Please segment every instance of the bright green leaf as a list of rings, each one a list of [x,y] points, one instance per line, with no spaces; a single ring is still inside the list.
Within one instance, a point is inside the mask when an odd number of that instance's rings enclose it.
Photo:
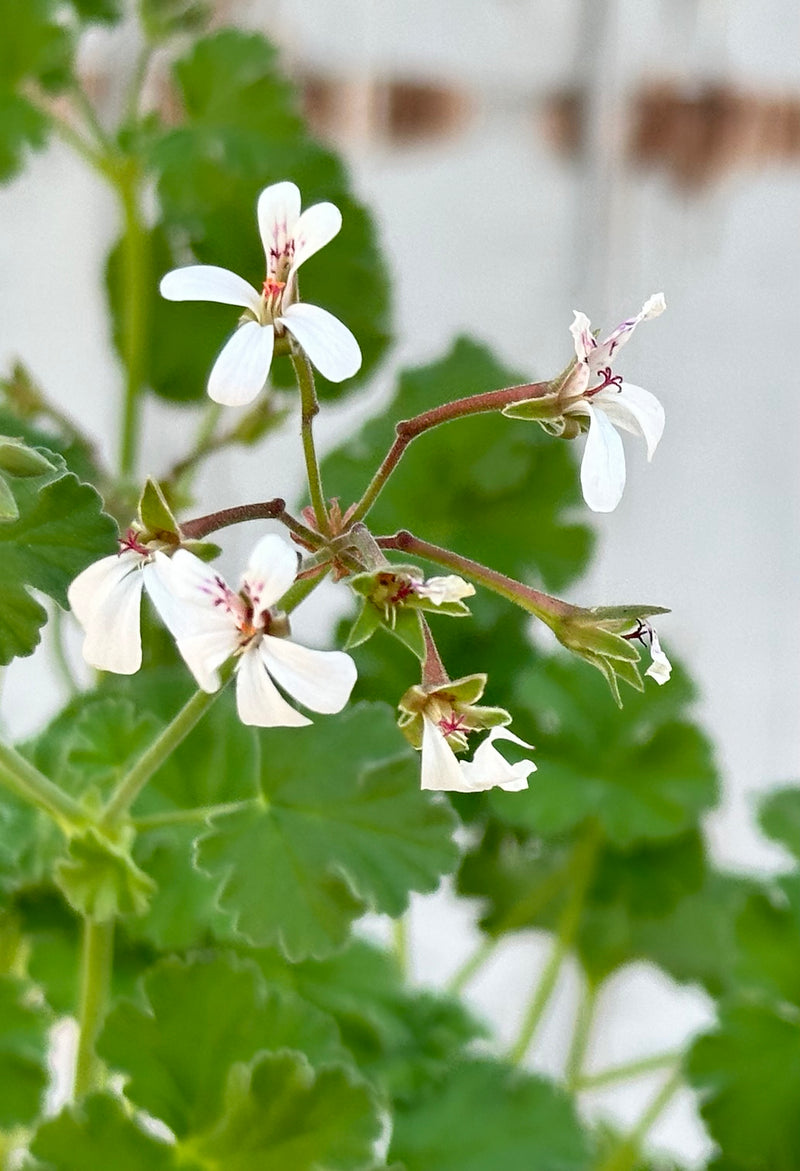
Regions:
[[[500,1063],[475,1060],[458,1064],[449,1072],[435,1092],[429,1092],[413,1103],[401,1105],[397,1111],[389,1155],[417,1171],[544,1171],[587,1171],[590,1165],[589,1142],[581,1129],[570,1100],[547,1081],[515,1071]]]
[[[406,907],[410,890],[430,891],[455,864],[458,852],[452,840],[454,821],[449,809],[419,791],[417,760],[406,750],[389,708],[381,705],[358,705],[335,718],[319,720],[299,734],[295,729],[275,729],[263,734],[261,801],[252,807],[219,819],[198,845],[197,864],[221,880],[220,904],[236,916],[237,927],[246,938],[263,945],[278,942],[292,959],[326,955],[345,941],[351,921],[370,907],[396,916]]]
[[[248,1062],[261,1050],[290,1048],[305,1053],[314,1064],[344,1057],[332,1019],[288,991],[265,986],[254,964],[239,961],[223,953],[213,957],[199,956],[187,962],[172,958],[164,960],[145,976],[144,988],[149,1010],[123,1001],[108,1016],[98,1047],[106,1062],[128,1075],[127,1095],[140,1107],[165,1121],[179,1137],[206,1130],[220,1114],[228,1071],[235,1063]]]
[[[107,921],[126,914],[143,915],[155,889],[154,881],[138,867],[131,856],[129,846],[122,841],[112,841],[91,827],[71,837],[66,856],[58,861],[55,868],[55,881],[71,906],[80,914],[99,922]]]
[[[800,788],[795,786],[778,790],[767,795],[760,806],[759,817],[762,828],[766,834],[786,847],[796,858],[800,859]]]
[[[127,1113],[121,1100],[108,1094],[90,1095],[79,1107],[68,1108],[39,1128],[31,1147],[32,1153],[41,1162],[44,1171],[135,1171],[171,1171],[179,1166],[175,1148],[149,1134]],[[196,1165],[180,1161],[181,1171],[201,1171]]]

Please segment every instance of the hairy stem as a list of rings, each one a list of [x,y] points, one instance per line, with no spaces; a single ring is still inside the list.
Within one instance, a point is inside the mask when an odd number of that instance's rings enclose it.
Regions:
[[[470,559],[416,537],[407,530],[400,530],[392,536],[377,537],[377,544],[384,549],[391,549],[417,555],[463,574],[510,601],[520,606],[548,624],[553,616],[565,616],[573,612],[575,608],[562,600],[546,594]]]
[[[122,329],[122,351],[126,374],[126,383],[120,446],[120,472],[123,478],[129,478],[133,473],[137,457],[139,434],[139,403],[145,380],[145,354],[148,326],[147,309],[150,278],[150,254],[148,237],[140,209],[140,176],[134,164],[131,162],[118,173],[116,185],[122,206],[124,223],[121,302],[123,306]]]
[[[78,1101],[91,1091],[101,1088],[102,1064],[95,1053],[95,1043],[104,1019],[109,1001],[113,953],[114,919],[98,922],[86,917],[84,921],[80,984],[80,999],[78,1012],[79,1034],[74,1077],[73,1098]]]
[[[579,925],[585,899],[594,869],[600,838],[598,827],[593,822],[575,845],[570,865],[572,888],[559,922],[556,937],[550,954],[532,996],[518,1037],[509,1054],[509,1059],[516,1064],[522,1062],[534,1037],[554,990],[565,958],[571,948]]]
[[[297,520],[286,512],[285,499],[275,497],[273,500],[232,507],[191,520],[179,523],[182,535],[189,539],[201,539],[220,529],[236,524],[258,519],[277,519],[288,529],[307,543],[317,548],[324,544],[324,538]]]
[[[292,353],[292,359],[300,392],[301,406],[301,434],[308,484],[309,494],[319,531],[326,536],[330,535],[330,528],[313,434],[313,421],[319,410],[312,369],[308,360],[304,354]]]
[[[64,792],[9,745],[0,740],[0,782],[28,803],[48,814],[55,821],[67,829],[83,824],[86,820],[84,809],[68,794]]]
[[[351,515],[354,522],[363,519],[372,507],[389,478],[399,463],[408,445],[421,434],[444,423],[475,414],[500,411],[510,404],[544,396],[552,389],[549,382],[516,386],[462,398],[433,409],[407,420],[400,421],[396,426],[396,438],[369,485]]]

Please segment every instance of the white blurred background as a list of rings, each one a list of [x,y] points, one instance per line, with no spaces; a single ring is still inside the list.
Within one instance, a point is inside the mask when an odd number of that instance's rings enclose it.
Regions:
[[[775,868],[782,856],[759,837],[752,816],[754,793],[800,775],[800,687],[799,394],[794,329],[800,295],[800,6],[789,0],[474,0],[229,0],[219,17],[268,33],[284,50],[286,67],[303,87],[312,123],[349,158],[357,191],[373,207],[395,278],[397,344],[373,400],[379,402],[397,366],[436,358],[462,330],[485,340],[508,362],[535,377],[553,374],[569,358],[571,309],[581,308],[600,326],[611,327],[663,289],[669,312],[641,328],[624,357],[624,375],[659,395],[667,410],[667,431],[651,466],[636,443],[629,445],[629,484],[616,513],[595,519],[600,545],[591,574],[570,596],[589,605],[643,597],[673,607],[660,626],[663,644],[686,661],[702,692],[700,717],[716,742],[725,780],[724,806],[707,826],[717,859],[735,869]],[[103,446],[116,447],[118,364],[111,348],[101,286],[103,260],[118,228],[112,199],[60,146],[54,145],[0,194],[0,372],[18,357]],[[636,964],[605,988],[589,1066],[599,1068],[672,1046],[710,1018],[706,998]],[[203,510],[299,489],[300,474],[283,441],[271,438],[266,452],[213,459],[202,477]],[[547,945],[530,932],[501,952],[467,994],[510,1037]],[[444,895],[415,908],[411,933],[417,978],[437,983],[451,973],[472,947],[471,923]],[[35,729],[59,701],[58,684],[41,669],[47,649],[5,673],[1,710],[6,731],[17,738]],[[688,1093],[676,1099],[652,1133],[653,1144],[699,1167],[710,1148]],[[83,62],[109,107],[134,51],[130,30],[90,36]],[[150,404],[140,472],[158,475],[175,453],[174,436],[188,429],[184,412]],[[577,990],[569,970],[537,1045],[536,1066],[558,1074]],[[585,1110],[632,1123],[659,1083],[656,1078],[585,1100]],[[320,427],[322,447],[349,433],[367,409],[345,403],[325,410]],[[235,564],[250,537],[238,534],[227,546]]]

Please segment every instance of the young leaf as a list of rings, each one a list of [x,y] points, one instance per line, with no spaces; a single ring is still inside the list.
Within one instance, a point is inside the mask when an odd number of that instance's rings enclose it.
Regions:
[[[590,1166],[589,1144],[568,1098],[548,1082],[486,1059],[460,1062],[445,1077],[435,1093],[429,1092],[414,1102],[398,1106],[389,1154],[417,1171],[528,1171],[537,1168],[549,1171],[587,1171]]]
[[[273,729],[263,735],[264,749],[259,801],[252,807],[219,819],[198,845],[197,864],[221,880],[220,904],[235,915],[238,930],[249,940],[262,945],[278,942],[291,959],[327,954],[344,943],[351,921],[370,907],[396,916],[406,907],[410,890],[430,891],[455,864],[458,852],[452,840],[454,821],[449,809],[419,791],[417,762],[404,748],[390,709],[382,705],[358,705],[335,719],[319,720],[299,735],[295,729]]]
[[[289,991],[266,987],[254,964],[223,954],[200,956],[185,962],[172,957],[161,962],[144,977],[143,988],[148,1008],[128,1002],[117,1004],[108,1017],[98,1044],[99,1052],[112,1067],[122,1070],[128,1077],[127,1093],[138,1106],[166,1122],[179,1138],[208,1129],[221,1112],[228,1070],[237,1063],[248,1062],[260,1051],[288,1048],[305,1053],[314,1064],[345,1058],[333,1020]]]

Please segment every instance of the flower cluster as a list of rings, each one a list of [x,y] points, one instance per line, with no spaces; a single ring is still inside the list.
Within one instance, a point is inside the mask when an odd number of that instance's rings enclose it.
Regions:
[[[345,513],[324,501],[304,398],[303,429],[314,515],[303,514],[311,528],[285,517],[296,539],[312,556],[301,566],[299,552],[272,533],[257,541],[236,589],[206,561],[218,551],[186,536],[220,528],[190,521],[182,531],[159,487],[148,480],[136,520],[120,541],[120,551],[89,566],[71,583],[68,600],[85,633],[83,656],[95,668],[130,675],[142,665],[141,602],[146,593],[201,690],[212,693],[234,674],[238,715],[244,723],[261,727],[304,726],[311,721],[295,704],[315,713],[337,713],[347,704],[356,681],[356,666],[347,651],[310,649],[292,641],[289,613],[297,580],[325,565],[347,579],[363,604],[346,643],[348,650],[366,641],[382,624],[422,661],[422,682],[408,689],[399,702],[401,730],[420,753],[422,789],[475,792],[497,787],[512,791],[526,788],[536,766],[529,758],[510,763],[496,746],[502,741],[527,751],[533,747],[508,730],[509,712],[478,705],[486,684],[485,674],[448,680],[427,625],[424,612],[464,618],[475,586],[456,574],[427,578],[415,564],[391,564],[364,525],[347,519],[360,514],[355,505]],[[264,388],[276,352],[309,361],[327,378],[338,382],[353,376],[362,364],[358,344],[349,330],[326,310],[299,300],[298,269],[341,230],[341,214],[331,203],[319,203],[301,212],[301,194],[292,182],[268,186],[258,198],[257,217],[267,270],[261,292],[227,269],[198,264],[169,272],[160,283],[167,300],[209,300],[243,308],[239,324],[215,361],[207,384],[210,398],[227,405],[247,404]],[[610,511],[618,504],[625,482],[624,452],[615,427],[642,435],[651,457],[664,429],[664,413],[656,398],[613,373],[612,360],[640,322],[662,313],[665,301],[659,293],[602,341],[597,340],[585,315],[577,312],[571,329],[576,359],[539,399],[507,398],[498,405],[507,415],[538,420],[550,432],[568,438],[587,431],[580,475],[584,497],[594,511]],[[657,607],[578,608],[486,571],[476,579],[513,598],[548,624],[564,646],[602,670],[619,701],[618,678],[641,689],[636,641],[649,648],[652,661],[646,673],[661,685],[672,669],[647,616],[664,611]],[[482,571],[478,564],[428,545],[442,564]],[[386,475],[401,454],[402,446],[386,457]],[[382,539],[385,548],[402,548],[397,536]],[[485,734],[468,760],[469,739]]]

